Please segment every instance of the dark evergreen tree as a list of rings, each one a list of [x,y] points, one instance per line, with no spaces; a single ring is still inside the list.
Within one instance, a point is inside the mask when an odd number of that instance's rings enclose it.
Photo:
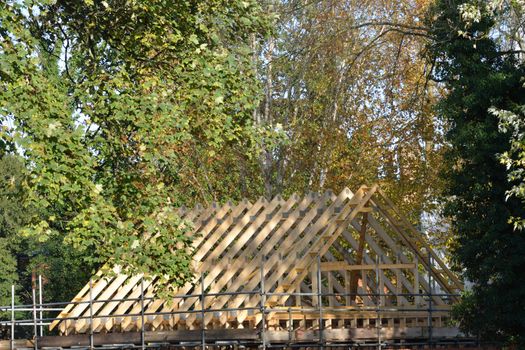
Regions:
[[[430,13],[429,21],[434,39],[429,51],[434,64],[434,79],[443,82],[450,93],[439,105],[439,111],[447,122],[448,130],[446,136],[450,146],[447,156],[447,169],[444,175],[449,187],[444,195],[447,201],[445,214],[451,218],[457,238],[457,245],[454,252],[454,260],[462,270],[466,279],[474,283],[472,291],[466,294],[456,311],[462,327],[469,332],[491,340],[525,342],[525,283],[523,276],[525,269],[525,232],[517,230],[508,222],[510,217],[523,217],[524,208],[521,202],[506,195],[512,185],[508,182],[506,169],[498,156],[509,149],[509,135],[498,131],[498,117],[489,111],[491,107],[499,109],[512,110],[525,102],[525,92],[522,79],[524,71],[510,54],[501,51],[490,33],[494,23],[490,14],[481,11],[479,17],[468,24],[462,11],[464,2],[458,1],[439,0]]]

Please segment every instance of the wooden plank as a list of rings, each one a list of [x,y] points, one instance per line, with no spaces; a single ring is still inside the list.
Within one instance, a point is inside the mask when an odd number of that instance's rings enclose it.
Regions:
[[[85,296],[89,291],[89,284],[86,284],[77,294],[72,300],[72,303],[68,304],[59,314],[57,318],[65,317],[69,317],[68,316],[72,310],[76,306],[75,302],[77,302],[82,301]],[[60,320],[55,320],[50,324],[49,329],[52,330],[60,323]],[[100,269],[95,275],[95,279],[101,278],[100,277],[102,273]],[[65,326],[61,328],[61,332],[65,332]]]
[[[365,240],[367,223],[368,221],[368,214],[364,213],[363,216],[360,230],[359,231],[359,244],[357,250],[355,265],[361,265],[363,258],[363,253],[365,246],[366,241]],[[350,284],[351,303],[355,303],[357,291],[359,275],[359,271],[357,270],[351,273]]]
[[[103,292],[105,288],[113,278],[106,277],[102,277],[97,280],[93,284],[90,292],[89,284],[88,283],[87,293],[82,297],[80,301],[84,302],[88,302],[90,299],[90,295],[95,299]],[[67,313],[65,314],[61,313],[58,317],[77,317],[81,316],[83,312],[89,309],[89,303],[81,303],[83,304],[78,304]],[[61,332],[66,332],[66,324],[61,322],[60,327]],[[117,275],[120,270],[118,267],[114,267],[114,271]]]
[[[247,201],[243,201],[238,205],[234,207],[230,201],[220,208],[215,203],[204,210],[198,203],[193,210],[189,211],[183,219],[193,221],[194,225],[190,235],[194,236],[192,245],[195,249],[207,238],[209,233],[213,228],[214,221],[210,223],[211,217],[223,217],[229,210],[250,207],[251,203]],[[118,308],[115,313],[119,315],[124,314],[130,307],[135,306],[128,312],[131,314],[136,314],[140,312],[141,304],[137,301],[125,301],[118,304]],[[155,296],[153,289],[157,278],[144,280],[144,286],[145,297],[150,298]],[[130,299],[136,299],[140,297],[141,291],[141,287],[139,283],[140,278],[134,277],[134,283],[133,288],[128,297]],[[114,324],[122,324],[122,322],[116,322],[115,318],[108,317],[105,322],[104,327],[108,332],[112,328]],[[133,319],[130,317],[124,317],[124,324],[128,324]],[[146,307],[152,302],[149,300],[144,303]],[[161,300],[158,300],[153,303],[161,303]],[[98,326],[93,330],[98,331]],[[199,231],[200,235],[194,233]],[[151,284],[152,288],[149,288]]]
[[[383,256],[384,261],[387,263],[393,263],[389,256],[385,253],[381,247],[370,235],[366,235],[365,239],[368,244],[373,252],[379,256]],[[377,225],[375,220],[372,215],[368,217],[368,223],[375,232],[382,238],[382,230],[381,226]],[[394,241],[388,239],[388,237],[385,232],[386,238],[385,242],[390,249],[397,254],[402,254],[399,248]],[[353,238],[350,234],[343,233],[344,238],[353,245],[357,244]],[[367,255],[366,262],[369,265],[374,265],[376,262]],[[355,220],[352,224],[355,230],[360,230],[360,225]],[[408,287],[406,288],[411,288],[410,280],[409,282],[405,277],[402,282]],[[410,263],[408,258],[402,263]],[[392,289],[393,292],[396,289]]]
[[[350,294],[351,293],[350,288],[350,284],[351,272],[349,271],[344,271],[344,275],[343,276],[344,280],[344,284],[343,293],[346,294],[345,299],[346,306],[351,306],[352,304],[349,293]],[[351,265],[354,265],[354,262],[352,258],[349,254],[348,252],[348,248],[343,248],[339,242],[335,241],[333,245],[334,250],[335,249],[344,257],[345,261]]]
[[[403,269],[413,269],[416,265],[412,263],[400,264],[386,264],[370,265],[366,264],[357,265],[349,264],[345,261],[336,261],[334,262],[325,262],[321,263],[321,271],[325,272],[328,271],[351,271],[370,270],[374,270],[378,268],[382,270]]]
[[[140,308],[140,302],[138,301],[124,301],[117,303],[118,306],[114,314],[120,315],[125,314],[132,305],[139,306],[136,308]],[[145,279],[143,284],[144,292],[144,297],[149,298],[154,297],[154,284],[156,279]],[[107,321],[102,323],[102,319],[99,319],[102,327],[107,331],[111,329],[114,324],[121,324],[116,319],[112,317],[108,317]],[[137,289],[136,286],[140,280],[137,280],[130,293],[127,297],[129,299],[135,299],[140,298],[141,290],[139,285]],[[140,309],[138,311],[132,310],[128,313],[132,314],[140,312]],[[145,301],[145,307],[152,301],[150,300]],[[99,331],[99,326],[93,328],[95,331]],[[94,321],[94,326],[96,324]],[[137,276],[136,278],[141,276]]]
[[[183,220],[190,220],[198,214],[204,211],[200,205],[196,205],[192,210],[179,210],[179,214],[182,215]],[[72,313],[70,314],[82,315],[82,308],[80,308],[80,305],[70,304],[64,309],[64,314],[61,313],[57,318],[64,317],[68,317],[67,314]],[[89,298],[89,284],[86,284],[82,290],[77,296],[77,300],[81,301],[83,296]],[[72,327],[75,327],[76,321],[73,322],[62,322],[60,328],[62,333],[68,332],[67,331],[66,323]],[[95,329],[97,329],[102,318],[94,320]],[[61,321],[55,320],[50,326],[50,331]],[[99,277],[102,276],[102,269],[97,272],[95,276]],[[85,324],[85,320],[79,320],[81,324]],[[121,298],[121,296],[115,296],[112,298],[116,299]],[[111,286],[116,279],[113,279],[110,285]],[[109,318],[107,319],[112,323],[113,319]],[[196,224],[200,223],[198,220]],[[200,238],[203,239],[204,237]]]
[[[382,339],[395,340],[400,340],[419,339],[423,340],[428,338],[428,327],[396,327],[392,328],[388,327],[383,327],[379,329],[373,328],[329,329],[323,329],[323,340],[337,346],[337,343],[341,343],[370,340],[372,341],[377,340],[378,334]],[[275,344],[292,342],[293,343],[302,343],[309,344],[318,342],[320,339],[320,332],[317,330],[297,330],[291,334],[292,338],[290,339],[290,334],[286,331],[272,331],[267,333],[267,341]],[[465,336],[456,328],[451,328],[442,329],[439,333],[439,337],[452,339]]]
[[[241,345],[248,344],[256,344],[261,342],[259,331],[255,329],[207,329],[204,333],[206,341],[210,343],[217,342],[238,341]],[[175,344],[187,342],[200,343],[202,334],[200,330],[175,330],[171,331],[145,331],[144,338],[146,344]],[[319,330],[305,330],[299,329],[289,334],[289,331],[269,330],[265,332],[266,342],[274,344],[301,343],[310,343],[319,341],[320,335]],[[351,342],[358,340],[377,340],[378,329],[354,328],[352,329],[323,329],[323,339],[328,342],[338,343]],[[72,335],[70,336],[45,336],[38,339],[39,346],[45,348],[61,348],[86,347],[90,345],[89,335]],[[384,327],[378,330],[382,339],[428,339],[428,327]],[[117,333],[93,334],[93,346],[99,346],[115,344],[139,345],[141,341],[141,332],[129,332],[127,333]],[[469,339],[456,328],[451,327],[432,330],[434,339],[448,339],[465,340]],[[32,342],[28,340],[17,340],[16,347],[32,347]],[[3,348],[9,349],[8,341],[4,341]]]
[[[34,343],[32,340],[20,339],[16,339],[13,343],[13,348],[16,349],[23,349],[34,348]],[[0,350],[12,350],[11,347],[11,341],[9,340],[0,340]]]
[[[207,224],[204,230],[210,230],[217,225],[219,225],[212,234],[209,239],[202,241],[202,245],[198,247],[198,249],[194,256],[195,261],[203,261],[203,258],[212,251],[213,246],[219,241],[221,237],[227,238],[228,234],[225,235],[231,225],[235,225],[231,230],[239,230],[249,223],[251,216],[255,215],[267,202],[265,198],[260,197],[258,201],[249,208],[248,207],[248,203],[244,203],[236,207],[231,213],[225,214],[225,216],[221,218],[215,217]],[[242,218],[238,220],[237,216],[246,208],[248,208],[247,212],[243,214]],[[220,253],[220,250],[215,250],[212,259]]]
[[[342,285],[338,279],[332,273],[328,273],[328,293],[334,294],[336,293],[340,294],[344,294],[346,293],[344,285]],[[342,304],[337,300],[336,296],[330,296],[329,299],[329,304],[330,306],[341,306]],[[325,258],[329,259],[331,261],[336,261],[335,257],[334,257],[330,251],[329,251],[325,254]],[[330,305],[330,302],[333,303]]]
[[[334,286],[334,278],[331,272],[328,272],[327,275],[327,284],[328,294],[333,294],[335,293]],[[335,297],[333,296],[329,296],[328,299],[328,305],[331,307],[335,306]]]
[[[419,279],[418,263],[418,259],[416,255],[414,258],[415,264],[413,275],[414,275],[414,280],[413,293],[415,294],[414,299],[414,304],[416,305],[420,305],[421,303],[421,299],[422,299],[418,294],[420,293],[419,286],[420,286]]]
[[[195,290],[200,290],[199,274],[204,272],[214,265],[216,257],[218,257],[242,231],[245,227],[249,227],[253,216],[262,210],[264,213],[264,208],[269,204],[265,198],[261,197],[239,220],[235,215],[231,215],[225,219],[223,223],[215,230],[215,237],[210,240],[211,244],[205,244],[202,248],[202,253],[195,259],[201,259],[196,269],[197,275],[194,282],[185,287],[181,292],[186,294],[191,287]],[[181,305],[178,305],[174,303],[166,305],[162,312],[170,312],[177,305],[177,310],[188,310],[191,305],[196,304],[196,307],[200,307],[198,298],[187,298],[181,301]],[[162,320],[162,317],[157,317],[153,323],[154,327],[158,326]],[[214,280],[208,275],[206,278],[207,286]],[[175,315],[173,323],[178,320],[179,315]],[[214,242],[219,242],[217,246],[213,247]],[[220,240],[221,236],[224,239]],[[229,229],[232,225],[233,227]],[[187,316],[191,317],[192,315]]]
[[[282,247],[290,246],[298,234],[288,234],[280,244],[280,252],[278,255],[275,251],[272,255],[273,246],[282,239],[281,234],[287,231],[298,219],[301,222],[308,221],[310,215],[316,215],[320,201],[326,200],[326,197],[320,197],[310,194],[288,217],[284,224],[274,233],[263,249],[256,257],[255,261],[265,256],[266,260],[264,261],[263,274],[266,280],[268,274],[272,273],[280,278],[280,274],[271,268],[275,264],[284,265],[290,263],[287,260],[283,261],[282,256],[282,252],[286,250]],[[249,279],[248,288],[256,288],[260,281],[260,273],[251,273]],[[234,298],[230,305],[240,305],[247,296],[243,295]],[[259,272],[261,265],[250,266],[248,270],[242,271],[241,276],[247,271],[254,269],[254,272]],[[313,206],[307,214],[302,213],[313,203]],[[276,281],[272,281],[267,285],[272,285]],[[295,266],[292,264],[289,266]]]
[[[236,243],[228,250],[226,254],[222,256],[220,261],[212,265],[211,270],[207,270],[208,273],[205,279],[205,288],[211,287],[208,293],[216,293],[220,291],[222,287],[231,282],[231,278],[242,266],[246,265],[248,255],[241,255],[233,263],[232,260],[238,253],[242,253],[243,246],[252,239],[252,241],[261,241],[261,236],[263,236],[264,232],[254,239],[253,235],[257,232],[259,225],[267,223],[266,216],[272,213],[278,205],[282,205],[279,211],[285,211],[295,203],[295,198],[290,197],[288,202],[284,203],[281,197],[276,197],[265,206],[259,214],[258,217],[247,225],[245,230],[241,233],[242,228],[237,232],[241,235],[237,237],[230,232],[228,238]],[[191,324],[197,316],[196,314],[190,315],[186,319],[186,325]],[[194,304],[186,302],[178,310],[187,310]],[[196,302],[194,308],[200,308],[200,302]],[[224,273],[218,281],[214,279],[222,273]],[[206,305],[213,302],[208,298]],[[200,289],[200,283],[197,283],[196,288]]]
[[[103,300],[109,300],[113,295],[117,288],[121,286],[128,278],[129,276],[118,273],[110,285],[106,286],[102,293],[96,299]],[[78,333],[84,332],[88,329],[89,325],[89,319],[80,319],[75,322],[74,330]],[[93,316],[106,304],[99,302],[94,302],[91,307],[88,307],[83,316],[88,316],[92,308]]]
[[[348,231],[343,231],[342,235],[352,247],[356,248],[359,245]],[[373,251],[377,254],[382,255],[383,253],[381,249],[377,247],[374,241],[367,235],[366,238]],[[373,266],[375,267],[373,259],[366,253],[364,253],[363,258],[366,264],[368,264],[364,266]],[[396,290],[391,281],[384,276],[386,285],[389,290],[393,293]],[[371,304],[371,297],[365,297],[362,301],[366,304]],[[366,275],[367,268],[366,269],[361,270],[361,276]],[[364,288],[362,288],[364,294],[369,294],[369,291],[364,292]],[[358,225],[355,220],[351,225]],[[384,271],[380,269],[380,273],[384,275]],[[388,257],[383,258],[388,262]],[[369,283],[365,283],[367,288]],[[408,284],[409,282],[407,279],[406,283]]]
[[[398,306],[403,304],[403,299],[402,301],[401,295],[403,291],[403,286],[401,280],[401,269],[396,268],[395,270],[396,282],[396,305],[398,305]],[[399,253],[396,258],[396,262],[400,265],[400,260]],[[414,269],[416,266],[416,264],[414,264]]]
[[[208,221],[213,214],[221,215],[228,210],[233,207],[232,202],[228,202],[217,212],[220,209],[215,204],[204,209],[198,204],[193,209],[184,211],[183,219],[193,221],[193,229],[190,235],[195,236],[194,232],[199,231],[203,223]],[[130,299],[136,299],[140,297],[141,287],[139,283],[143,276],[141,275],[131,277],[112,299],[124,299],[128,292],[132,291],[127,297]],[[141,307],[138,301],[126,301],[120,302],[108,303],[98,316],[110,315],[114,308],[119,307],[114,314],[124,314],[134,303],[137,307]],[[103,325],[103,318],[95,318],[93,327],[94,331],[99,331],[101,326],[109,331],[115,322],[115,318],[108,317]],[[152,291],[148,292],[149,285],[154,285],[155,278],[146,278],[143,285],[144,291],[147,297],[155,296]],[[200,235],[195,237],[192,243],[194,247],[198,246],[200,242],[207,238],[206,230]],[[146,307],[150,301],[148,300],[145,303]],[[129,313],[134,313],[133,311]]]
[[[350,295],[351,291],[351,282],[350,284],[351,279],[351,275],[350,271],[346,270],[345,273],[345,291],[348,295],[345,297],[346,305],[349,306],[354,304]]]
[[[148,331],[144,333],[145,343],[168,343],[191,342],[200,342],[202,334],[201,330],[176,330],[172,331]],[[243,329],[211,329],[205,331],[205,337],[208,342],[225,341],[233,341],[237,340],[243,342],[255,342],[259,340],[257,330]],[[85,347],[90,345],[89,335],[73,335],[69,336],[46,336],[38,339],[39,347],[56,348],[78,347],[83,346]],[[93,346],[99,346],[117,344],[141,344],[141,332],[128,332],[126,333],[105,333],[94,334],[93,339]]]
[[[376,264],[376,270],[375,268],[376,276],[376,277],[378,281],[378,287],[377,291],[380,296],[379,297],[379,305],[381,306],[385,306],[386,304],[385,290],[384,283],[385,276],[383,272],[380,267],[381,264]],[[381,262],[381,260],[379,257],[379,262]]]

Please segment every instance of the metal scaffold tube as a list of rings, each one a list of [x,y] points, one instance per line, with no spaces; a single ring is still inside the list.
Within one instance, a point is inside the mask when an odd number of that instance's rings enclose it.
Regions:
[[[37,319],[36,298],[36,291],[34,278],[34,274],[33,273],[32,284],[32,291],[33,311],[33,320],[34,348],[36,350],[38,350],[38,331],[37,327],[38,327],[37,323]]]
[[[377,255],[376,260],[376,288],[377,293],[376,300],[376,313],[377,319],[376,317],[377,340],[377,350],[381,350],[382,346],[381,341],[381,332],[382,324],[380,312],[382,304],[382,298],[383,291],[380,289],[381,285],[381,281],[379,265],[381,262],[381,257]]]
[[[428,251],[428,282],[429,286],[428,291],[429,289],[428,298],[428,339],[430,348],[433,348],[433,318],[432,311],[433,305],[432,307],[433,290],[432,267],[432,257],[430,253],[430,251]]]
[[[145,314],[144,305],[144,278],[142,275],[141,280],[140,298],[141,308],[141,349],[144,350],[145,348],[145,319],[144,312]]]
[[[200,297],[201,305],[201,319],[202,317],[201,324],[201,346],[202,350],[205,350],[206,346],[205,329],[206,331],[205,322],[205,287],[204,282],[205,280],[203,272],[200,279],[201,283],[201,293]]]
[[[265,322],[266,320],[265,309],[266,297],[265,290],[265,286],[264,279],[265,281],[264,272],[264,264],[265,260],[264,256],[261,257],[260,276],[260,312],[262,317],[261,318],[261,331],[262,349],[265,350],[266,348],[266,343],[265,330],[266,326]]]
[[[92,278],[90,278],[89,283],[89,302],[90,300],[89,307],[89,344],[90,350],[94,349],[94,342],[93,321],[93,290],[92,292],[93,285]]]
[[[321,263],[321,256],[317,254],[317,300],[319,312],[319,340],[320,348],[323,349],[324,347],[323,318],[322,299],[322,286]]]
[[[40,274],[38,277],[38,282],[39,294],[38,292],[39,297],[39,301],[40,319],[43,319],[43,310],[42,306],[43,302],[43,292],[42,277]],[[43,334],[43,326],[40,321],[40,335],[42,338]]]
[[[10,350],[14,350],[15,329],[15,286],[11,284],[11,327],[10,346]]]

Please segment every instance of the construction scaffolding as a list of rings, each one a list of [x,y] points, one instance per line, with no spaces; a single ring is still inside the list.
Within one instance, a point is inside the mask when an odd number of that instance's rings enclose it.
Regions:
[[[377,300],[388,297],[421,298],[419,307],[410,306],[390,307],[378,304],[351,310],[339,307],[330,307],[326,300],[331,297],[339,298],[352,297],[356,295],[318,292],[314,293],[284,293],[266,292],[263,278],[256,290],[235,292],[207,293],[174,296],[183,299],[198,298],[204,306],[206,300],[222,297],[259,296],[260,303],[253,307],[223,308],[219,309],[205,308],[184,311],[176,310],[150,313],[143,307],[135,314],[96,315],[91,310],[87,315],[72,317],[43,317],[71,303],[39,303],[34,295],[34,303],[27,305],[14,305],[14,288],[12,305],[0,308],[11,315],[11,320],[0,322],[4,326],[9,326],[11,330],[10,349],[75,348],[79,349],[140,347],[141,349],[166,346],[198,347],[203,348],[234,346],[271,348],[276,347],[316,347],[371,346],[379,348],[388,348],[427,345],[432,346],[443,345],[474,344],[476,340],[463,334],[456,328],[443,324],[443,318],[449,318],[450,308],[436,307],[432,302],[433,296],[454,298],[458,295],[427,293],[394,295],[378,291],[367,295]],[[146,331],[146,320],[161,317],[167,320],[184,315],[195,315],[198,320],[204,320],[207,315],[225,312],[236,313],[246,310],[252,317],[260,316],[261,322],[254,328],[220,328],[206,327],[201,322],[201,328],[165,331]],[[91,326],[86,334],[64,335],[44,335],[46,327],[57,321],[86,322],[90,326],[107,319],[129,317],[140,325],[139,331],[123,332],[95,333]],[[318,301],[317,306],[287,307],[270,307],[264,301],[274,296],[305,297]],[[122,302],[139,303],[143,306],[154,299],[145,296],[143,291],[137,298],[77,301],[75,305],[83,305],[92,310],[97,303]],[[14,339],[15,327],[30,327],[33,331],[33,339],[24,342]],[[15,314],[19,311],[30,313],[32,318],[16,319]],[[316,274],[322,275],[322,263],[317,263]],[[7,348],[4,343],[0,348]]]
[[[286,200],[278,196],[269,202],[262,198],[253,204],[246,200],[238,204],[213,205],[207,208],[179,209],[179,215],[193,223],[195,280],[178,289],[177,294],[167,301],[156,297],[157,280],[153,277],[122,275],[116,266],[114,276],[104,277],[99,271],[70,303],[43,304],[35,299],[33,305],[22,306],[32,310],[33,320],[10,320],[9,325],[33,325],[35,337],[34,347],[108,346],[118,344],[149,347],[164,343],[172,346],[203,347],[233,345],[270,347],[343,346],[366,344],[380,347],[423,343],[434,344],[473,341],[449,324],[451,307],[458,299],[463,285],[425,241],[425,237],[416,230],[377,186],[361,186],[355,194],[347,188],[337,195],[329,191],[323,194],[312,193],[302,198],[292,196]],[[43,317],[44,308],[64,307],[57,317]],[[45,325],[62,336],[42,336]],[[15,306],[5,308],[14,314]]]

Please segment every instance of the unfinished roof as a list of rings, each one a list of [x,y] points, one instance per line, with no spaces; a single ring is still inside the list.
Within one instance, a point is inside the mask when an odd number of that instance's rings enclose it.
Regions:
[[[135,331],[141,328],[141,310],[143,304],[145,325],[148,330],[191,329],[204,326],[218,328],[256,327],[265,315],[265,322],[276,327],[284,320],[314,327],[319,315],[312,310],[322,304],[325,319],[333,321],[333,327],[375,317],[370,310],[381,308],[384,318],[397,309],[404,310],[404,319],[417,318],[418,309],[424,311],[429,300],[422,297],[432,291],[431,301],[437,309],[447,311],[456,299],[455,294],[463,288],[462,284],[425,241],[425,237],[410,224],[377,186],[362,186],[354,193],[347,188],[337,195],[329,191],[323,194],[311,193],[301,198],[295,195],[285,199],[278,196],[269,201],[261,198],[254,203],[245,200],[237,204],[213,205],[207,208],[180,209],[180,215],[194,223],[194,259],[195,281],[179,289],[173,300],[165,301],[155,298],[156,281],[119,274],[110,278],[100,278],[85,286],[58,317],[69,319],[52,322],[51,329],[58,326],[61,333],[84,333],[90,330],[90,315],[95,316],[92,327],[94,332],[120,331]],[[203,290],[206,295],[204,302],[204,318],[199,295]],[[80,301],[89,301],[91,294],[94,304],[74,304]],[[261,301],[268,310],[261,314]]]

